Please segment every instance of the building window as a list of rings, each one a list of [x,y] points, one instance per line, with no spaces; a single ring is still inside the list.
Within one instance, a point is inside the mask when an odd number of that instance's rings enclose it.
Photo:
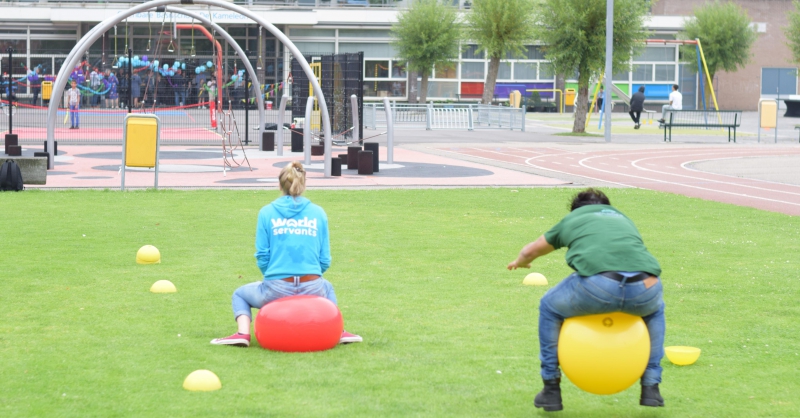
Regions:
[[[511,75],[511,64],[506,62],[501,62],[499,66],[499,68],[497,78],[499,80],[509,80],[512,78]]]
[[[364,60],[364,97],[406,97],[407,79],[406,63],[401,61],[388,59],[380,59],[376,60]]]
[[[537,63],[533,62],[518,62],[514,64],[514,80],[537,80],[537,71],[538,67]]]
[[[462,59],[484,59],[484,51],[480,49],[477,45],[466,45],[462,52]]]
[[[797,93],[797,84],[798,70],[795,68],[762,68],[761,91],[761,95],[792,95]]]
[[[635,82],[653,82],[653,64],[635,64],[632,76],[632,80]]]
[[[485,62],[461,62],[461,79],[478,80],[484,80],[485,76]]]
[[[655,64],[655,81],[673,82],[676,80],[675,75],[675,64]]]

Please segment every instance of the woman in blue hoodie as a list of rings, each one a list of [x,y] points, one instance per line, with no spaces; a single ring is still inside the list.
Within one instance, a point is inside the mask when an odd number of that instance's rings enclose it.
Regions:
[[[337,301],[332,285],[321,276],[330,266],[331,259],[327,215],[323,209],[301,196],[305,189],[305,172],[300,162],[292,162],[280,171],[279,182],[283,195],[259,211],[255,242],[257,263],[264,280],[242,286],[235,291],[232,298],[234,316],[238,326],[238,332],[228,337],[211,340],[211,344],[249,347],[250,341],[251,308],[259,309],[270,302],[284,297],[296,295],[315,295],[324,297],[337,305]],[[340,343],[362,342],[362,337],[343,331]]]

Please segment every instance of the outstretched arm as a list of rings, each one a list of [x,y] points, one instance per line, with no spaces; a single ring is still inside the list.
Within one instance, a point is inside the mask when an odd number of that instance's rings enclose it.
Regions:
[[[521,251],[517,259],[507,265],[508,270],[514,270],[518,268],[530,268],[530,263],[537,258],[545,255],[555,250],[555,248],[546,241],[544,234],[537,239],[537,240],[526,245]]]

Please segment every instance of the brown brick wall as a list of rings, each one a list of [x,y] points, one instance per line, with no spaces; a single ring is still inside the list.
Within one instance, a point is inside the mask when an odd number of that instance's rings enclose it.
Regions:
[[[788,23],[787,13],[794,10],[791,0],[735,0],[747,12],[752,22],[767,22],[766,33],[759,33],[752,49],[752,60],[745,68],[733,73],[720,72],[715,76],[714,85],[719,104],[721,109],[756,110],[761,90],[761,67],[787,67],[796,68],[798,64],[794,63],[783,32],[784,28]],[[694,0],[661,0],[652,6],[652,15],[691,16],[695,8],[712,1]]]

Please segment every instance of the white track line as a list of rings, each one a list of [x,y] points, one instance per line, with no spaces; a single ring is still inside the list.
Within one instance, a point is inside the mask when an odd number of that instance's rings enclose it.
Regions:
[[[735,159],[741,159],[754,157],[752,154],[747,156],[727,157],[688,161],[681,164],[681,167],[688,171],[690,171],[737,179],[743,179],[742,177],[700,170],[689,167],[686,166],[689,164],[698,163],[708,161]],[[743,178],[749,180],[771,184],[795,187],[800,187],[799,185],[752,178]],[[784,155],[758,155],[758,157],[771,156],[775,156],[779,157]],[[797,153],[792,155],[798,155]]]
[[[646,180],[660,183],[691,188],[701,190],[717,193],[732,195],[734,196],[750,198],[767,201],[778,203],[788,204],[794,206],[800,206],[800,203],[787,202],[781,200],[765,198],[738,193],[730,192],[690,185],[682,183],[673,182],[628,174],[609,171],[587,166],[585,162],[599,156],[587,157],[579,162],[580,165],[588,169],[615,175],[634,178],[642,180]],[[614,154],[618,156],[623,154]]]
[[[753,189],[757,190],[773,192],[792,195],[796,196],[800,196],[800,193],[784,191],[738,183],[711,179],[692,176],[673,173],[662,172],[657,170],[653,170],[641,167],[636,164],[642,161],[661,157],[649,157],[642,159],[633,161],[631,164],[635,167],[641,170],[664,174],[707,182],[711,182]],[[693,157],[698,155],[688,155],[685,157]]]

